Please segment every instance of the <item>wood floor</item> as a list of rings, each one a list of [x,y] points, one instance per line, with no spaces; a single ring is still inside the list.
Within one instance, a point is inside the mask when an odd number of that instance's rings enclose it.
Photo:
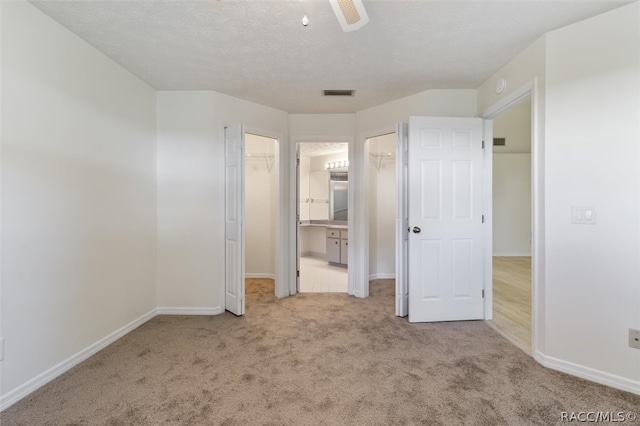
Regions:
[[[506,337],[528,354],[532,354],[531,345],[531,257],[493,257],[493,319],[490,323]]]

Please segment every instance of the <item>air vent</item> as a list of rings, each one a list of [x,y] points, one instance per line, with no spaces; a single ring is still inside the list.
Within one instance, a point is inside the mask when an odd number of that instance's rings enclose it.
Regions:
[[[352,25],[356,23],[361,19],[355,4],[352,0],[336,0],[348,25]]]
[[[369,18],[363,4],[362,0],[329,0],[340,25],[345,33],[357,30],[369,22]]]
[[[329,90],[323,90],[324,96],[354,96],[355,90],[338,90],[333,89]]]
[[[506,146],[506,138],[493,138],[493,145],[496,146]]]

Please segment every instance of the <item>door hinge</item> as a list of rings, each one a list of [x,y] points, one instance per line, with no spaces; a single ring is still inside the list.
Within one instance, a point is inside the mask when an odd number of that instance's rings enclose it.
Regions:
[[[485,298],[485,291],[486,290],[482,289],[482,298]]]
[[[296,160],[296,164],[299,165],[300,165],[300,160],[298,157]]]
[[[482,149],[485,149],[485,142],[486,141],[482,140]]]
[[[486,216],[482,215],[482,223],[485,223],[485,217]]]
[[[298,269],[296,272],[296,277],[299,278],[300,276],[300,272]]]

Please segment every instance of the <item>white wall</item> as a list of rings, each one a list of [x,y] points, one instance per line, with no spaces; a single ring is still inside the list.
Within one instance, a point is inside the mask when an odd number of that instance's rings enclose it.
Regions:
[[[546,281],[547,355],[610,375],[629,379],[640,394],[640,350],[628,348],[628,328],[640,328],[640,197],[640,128],[640,3],[635,3],[550,33],[547,38],[546,85],[546,254],[547,258]],[[576,225],[571,223],[571,206],[596,206],[597,225]]]
[[[202,313],[218,312],[222,307],[221,293],[224,280],[224,254],[223,250],[224,230],[224,163],[223,146],[224,124],[243,123],[250,132],[285,140],[287,129],[287,113],[211,91],[162,91],[157,93],[158,101],[158,302],[160,307],[171,308],[197,308]],[[279,174],[277,182],[288,183],[288,175]],[[286,148],[286,144],[281,144],[278,149]],[[279,170],[276,162],[273,171]],[[280,149],[278,155],[283,156]]]
[[[275,253],[275,219],[277,184],[276,178],[278,171],[270,161],[275,161],[259,156],[250,156],[257,154],[267,154],[275,157],[276,141],[264,137],[246,133],[245,138],[245,244],[245,273],[247,277],[266,278],[273,278],[275,273],[274,257]]]
[[[28,3],[3,1],[2,20],[2,210],[2,321],[6,347],[1,387],[3,403],[41,383],[43,373],[156,308],[155,276],[156,254],[155,115],[155,91]]]
[[[157,204],[158,232],[158,304],[162,307],[220,307],[218,274],[222,264],[218,259],[224,257],[220,241],[222,237],[219,222],[223,220],[223,203],[219,203],[219,192],[223,190],[220,174],[222,149],[216,142],[218,131],[214,121],[213,96],[212,92],[158,92],[158,200]]]
[[[346,160],[348,159],[348,145],[344,143],[345,147],[344,152],[341,152],[324,155],[319,155],[310,157],[310,172],[326,170],[326,164],[330,162],[334,162]],[[343,171],[343,169],[339,169],[339,171]]]
[[[531,256],[530,236],[531,228],[531,155],[516,153],[495,154],[493,160],[493,256]]]
[[[477,97],[478,111],[481,113],[498,102],[510,96],[519,89],[537,79],[539,91],[537,94],[538,97],[539,117],[542,121],[538,124],[543,124],[544,113],[544,92],[546,72],[546,35],[543,35],[520,53],[511,61],[483,83],[477,90]],[[502,78],[506,79],[507,85],[505,89],[501,94],[495,93],[495,87],[497,80]]]
[[[476,90],[429,90],[357,112],[357,130],[359,135],[376,136],[369,133],[383,131],[381,134],[395,131],[395,124],[399,122],[408,122],[409,116],[445,116],[472,117],[477,115],[477,103]]]
[[[379,201],[378,198],[378,180],[376,167],[371,164],[371,160],[369,159],[367,176],[368,206],[368,280],[377,279],[378,264],[377,261],[378,254],[377,250],[378,210]],[[375,138],[371,138],[366,146],[366,151],[365,155],[369,156],[371,152],[376,152],[376,147]]]
[[[527,153],[531,153],[531,100],[526,100],[509,109],[501,114],[493,120],[493,138],[506,138],[506,146],[493,146],[493,154]]]
[[[395,254],[396,178],[395,155],[396,133],[385,135],[369,139],[369,148],[370,154],[383,153],[391,153],[392,157],[382,157],[379,162],[375,157],[369,157],[369,273],[371,279],[380,279],[395,278]]]
[[[301,243],[301,256],[311,256],[325,258],[326,256],[326,227],[302,226],[304,227],[300,227]]]
[[[4,339],[3,324],[4,316],[2,310],[3,303],[2,288],[3,287],[2,282],[4,274],[2,264],[2,255],[3,227],[2,188],[1,177],[3,174],[3,154],[2,156],[3,146],[2,142],[4,131],[2,121],[3,114],[2,103],[3,95],[2,83],[3,77],[3,69],[1,59],[3,55],[3,45],[2,41],[3,35],[3,3],[0,1],[0,339]],[[0,362],[0,400],[4,400],[2,393],[3,371],[4,362]],[[1,406],[8,406],[8,402]]]
[[[332,137],[346,136],[353,137],[355,130],[355,114],[289,114],[288,119],[288,123],[289,133],[292,138],[301,137],[313,137],[317,136]]]
[[[506,139],[506,146],[493,146],[493,252],[494,256],[531,256],[530,232],[531,228],[531,101],[525,101],[508,110],[493,120],[493,138],[501,137]]]

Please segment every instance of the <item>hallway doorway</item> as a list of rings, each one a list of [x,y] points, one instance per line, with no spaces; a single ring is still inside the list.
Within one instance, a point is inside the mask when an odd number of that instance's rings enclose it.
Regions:
[[[493,120],[493,245],[493,319],[491,323],[497,330],[527,354],[532,354],[532,231],[532,210],[531,101],[528,99],[508,109]]]

